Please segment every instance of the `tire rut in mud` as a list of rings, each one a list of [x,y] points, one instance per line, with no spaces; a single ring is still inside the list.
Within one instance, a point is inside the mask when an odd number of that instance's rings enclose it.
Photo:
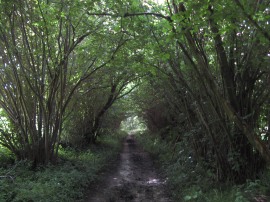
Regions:
[[[168,197],[166,185],[166,181],[158,176],[156,169],[154,167],[153,162],[148,153],[142,150],[137,144],[134,135],[129,135],[124,142],[122,154],[121,152],[120,157],[120,162],[118,167],[116,171],[108,176],[103,186],[96,190],[96,194],[89,196],[87,202],[125,202],[129,201],[140,202],[148,202],[152,201],[159,202],[171,202],[172,200]]]

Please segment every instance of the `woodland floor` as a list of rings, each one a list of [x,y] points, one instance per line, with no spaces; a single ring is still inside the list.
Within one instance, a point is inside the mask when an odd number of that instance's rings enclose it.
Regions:
[[[106,172],[102,173],[102,182],[96,184],[91,186],[86,202],[125,202],[129,201],[136,202],[148,202],[152,201],[159,202],[168,202],[172,201],[169,196],[166,184],[166,180],[162,178],[158,171],[155,167],[151,158],[149,154],[142,149],[137,143],[134,135],[128,135],[123,144],[123,149],[121,153],[118,161],[111,165],[111,169],[108,169]]]

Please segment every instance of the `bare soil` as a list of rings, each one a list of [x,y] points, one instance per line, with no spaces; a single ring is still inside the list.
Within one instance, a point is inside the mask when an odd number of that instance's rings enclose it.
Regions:
[[[91,188],[88,198],[85,202],[125,202],[129,201],[136,202],[169,202],[173,201],[169,198],[169,196],[166,185],[166,180],[159,175],[157,170],[154,165],[150,155],[137,145],[134,135],[129,135],[125,140],[123,144],[123,149],[118,162],[115,163],[118,165],[111,165],[112,169],[107,171],[104,175],[102,183],[98,183]]]

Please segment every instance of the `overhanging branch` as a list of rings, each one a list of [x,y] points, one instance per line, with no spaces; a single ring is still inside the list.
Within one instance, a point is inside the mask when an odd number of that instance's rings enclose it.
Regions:
[[[151,13],[153,12],[149,13],[148,12],[134,13],[126,13],[123,15],[107,13],[106,12],[100,13],[93,13],[87,12],[88,15],[93,16],[102,16],[119,17],[125,17],[142,16],[154,16],[160,18],[166,19],[167,21],[172,22],[172,20],[170,16],[166,16],[159,13]]]
[[[252,15],[251,15],[248,13],[246,11],[244,7],[240,2],[239,0],[234,0],[237,6],[241,9],[243,13],[254,26],[259,30],[268,41],[270,41],[270,37],[269,33],[265,30],[253,19]]]

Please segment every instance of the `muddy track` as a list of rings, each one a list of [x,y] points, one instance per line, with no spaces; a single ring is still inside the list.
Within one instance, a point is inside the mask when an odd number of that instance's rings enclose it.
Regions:
[[[97,186],[90,194],[86,202],[125,202],[129,201],[136,202],[148,202],[152,201],[157,202],[171,202],[166,191],[166,181],[158,176],[156,169],[154,167],[153,162],[148,153],[142,150],[137,144],[135,139],[133,135],[129,135],[124,142],[123,149],[122,153],[120,155],[119,164],[117,167],[107,174],[102,184]]]

